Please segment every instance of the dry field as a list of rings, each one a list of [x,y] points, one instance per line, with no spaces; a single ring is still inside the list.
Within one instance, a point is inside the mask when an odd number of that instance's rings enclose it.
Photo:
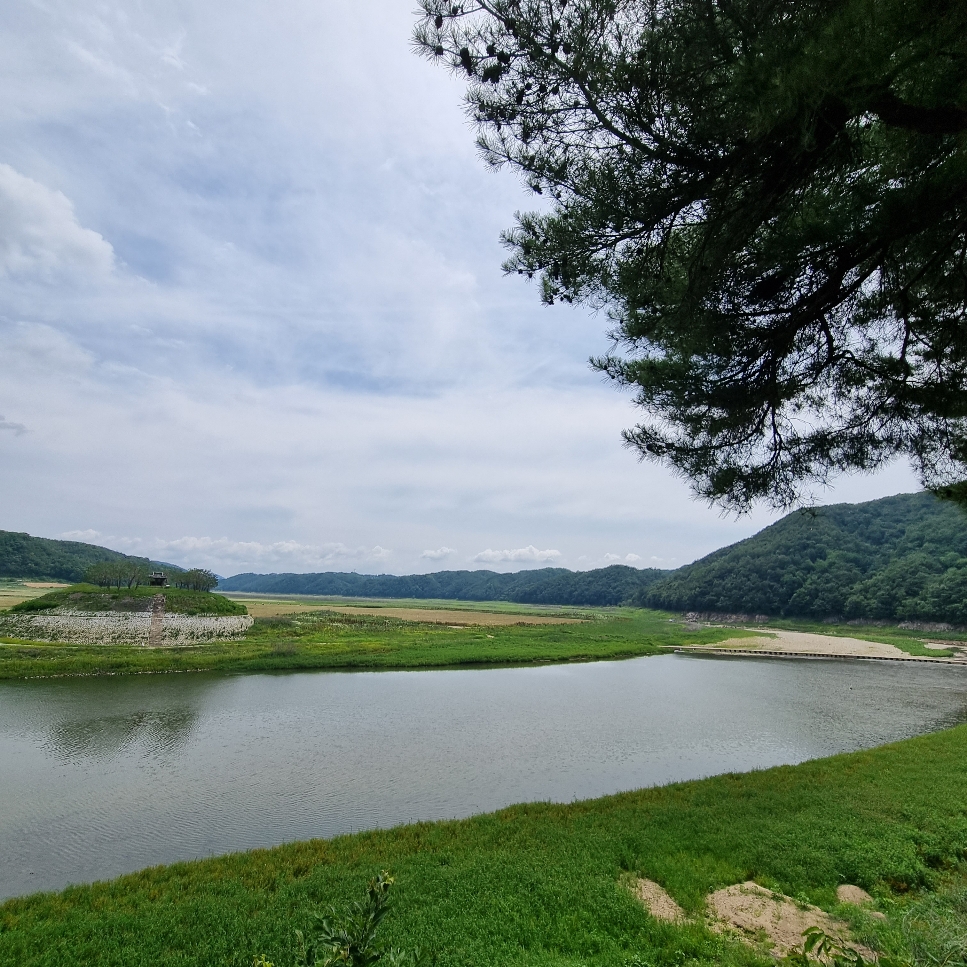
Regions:
[[[17,582],[8,584],[0,584],[0,611],[5,610],[26,600],[38,597],[53,589],[70,586],[66,584],[46,582]]]
[[[337,604],[330,601],[300,597],[264,597],[239,594],[226,594],[231,599],[243,603],[253,618],[272,617],[322,610],[327,610],[350,614],[391,617],[407,621],[435,623],[454,627],[565,624],[581,623],[585,618],[520,611],[487,611],[474,608],[456,608],[422,607],[415,605],[400,606],[376,604],[366,606]]]
[[[474,626],[493,626],[557,624],[581,624],[585,619],[573,617],[495,612],[394,607],[373,608],[346,606],[332,606],[331,610],[348,614],[379,615],[397,618],[402,620],[443,624],[453,627]]]

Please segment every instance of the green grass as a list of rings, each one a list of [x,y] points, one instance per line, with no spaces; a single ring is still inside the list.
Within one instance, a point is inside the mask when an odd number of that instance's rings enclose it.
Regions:
[[[249,965],[261,953],[281,967],[293,961],[293,934],[315,908],[359,898],[369,877],[386,866],[396,874],[395,909],[385,923],[385,940],[403,948],[426,947],[439,951],[441,966],[625,967],[635,963],[666,967],[766,964],[744,947],[710,933],[701,925],[661,925],[648,916],[620,883],[630,872],[656,879],[692,914],[698,914],[708,891],[748,878],[834,910],[836,884],[850,881],[871,890],[891,919],[882,925],[857,913],[860,939],[898,953],[908,941],[898,927],[904,912],[929,905],[932,891],[954,876],[967,853],[967,725],[878,749],[741,775],[729,775],[566,805],[529,804],[461,821],[418,824],[153,869],[100,884],[8,901],[0,907],[0,964],[22,967],[152,965]],[[959,915],[963,900],[939,906],[941,919]]]
[[[63,607],[81,611],[124,611],[145,610],[149,600],[159,593],[164,593],[166,612],[194,615],[245,615],[247,611],[244,605],[217,594],[173,588],[140,587],[136,588],[107,589],[88,584],[77,584],[66,588],[58,589],[15,605],[8,610],[12,613],[29,613]]]
[[[379,615],[351,615],[327,611],[256,620],[244,640],[191,647],[147,649],[128,646],[77,646],[8,640],[0,646],[0,679],[51,675],[153,672],[199,670],[252,671],[339,668],[423,668],[468,665],[603,660],[657,654],[664,648],[680,645],[708,643],[743,634],[732,629],[706,629],[690,632],[661,612],[629,610],[580,624],[450,628],[443,625],[399,620]]]

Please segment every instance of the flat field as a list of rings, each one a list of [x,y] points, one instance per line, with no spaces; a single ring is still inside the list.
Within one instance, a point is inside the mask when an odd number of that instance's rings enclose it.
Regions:
[[[377,614],[406,620],[459,625],[540,624],[568,623],[592,619],[617,609],[578,608],[569,606],[539,606],[506,602],[477,602],[431,599],[366,599],[303,595],[269,595],[241,592],[219,592],[229,599],[244,605],[253,617],[275,617],[310,611],[329,610],[352,614]]]
[[[35,582],[16,580],[1,580],[0,585],[0,612],[28,600],[36,598],[46,594],[53,590],[68,587],[67,584],[48,582]]]
[[[252,671],[340,668],[419,668],[621,659],[658,653],[666,649],[691,646],[864,657],[914,657],[967,660],[967,636],[962,632],[876,626],[832,625],[777,619],[769,622],[769,629],[693,624],[666,613],[639,609],[532,606],[506,602],[478,602],[345,599],[232,593],[207,595],[228,613],[243,605],[256,620],[243,640],[151,649],[119,644],[71,644],[8,637],[23,632],[0,627],[0,679],[59,675],[149,673],[201,670]],[[48,586],[24,586],[10,591],[11,600],[24,593],[29,600],[49,591]],[[179,610],[176,597],[199,598],[196,592],[168,591],[172,611]],[[137,593],[150,598],[153,589],[139,589]]]
[[[546,617],[568,618],[568,622],[487,624],[488,612],[455,608],[454,612],[467,621],[471,615],[475,624],[439,623],[433,610],[419,612],[431,620],[405,620],[385,614],[381,609],[357,608],[358,614],[328,609],[258,618],[241,641],[170,648],[147,649],[120,645],[73,645],[9,640],[0,643],[0,678],[80,674],[109,674],[201,670],[250,671],[338,668],[419,668],[615,659],[660,653],[663,649],[684,644],[704,644],[747,633],[728,628],[690,630],[664,613],[631,609],[563,614],[558,610]],[[513,613],[502,611],[493,613],[500,621]],[[533,610],[518,617],[538,618]]]
[[[729,775],[564,805],[532,803],[461,821],[417,824],[146,870],[105,883],[8,901],[0,906],[0,963],[28,967],[151,965],[157,967],[219,964],[249,967],[262,954],[278,967],[296,963],[295,929],[305,929],[313,912],[361,898],[368,879],[385,867],[397,876],[393,908],[382,929],[385,941],[407,949],[418,945],[437,953],[440,967],[686,967],[767,965],[770,958],[710,929],[702,916],[708,892],[749,879],[847,918],[858,941],[920,964],[962,965],[967,954],[967,725],[877,749],[747,774]],[[679,924],[653,920],[627,887],[639,875],[660,883],[692,919]],[[836,903],[836,886],[845,882],[870,890],[886,920]]]

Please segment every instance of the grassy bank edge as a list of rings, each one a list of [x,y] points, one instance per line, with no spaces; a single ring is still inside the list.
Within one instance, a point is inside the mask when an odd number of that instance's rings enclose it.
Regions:
[[[667,646],[709,643],[744,634],[733,629],[686,630],[663,613],[628,609],[585,624],[448,627],[369,615],[362,616],[322,611],[273,619],[258,619],[241,641],[172,648],[147,648],[117,645],[91,646],[15,641],[0,645],[0,679],[79,675],[195,671],[252,672],[328,670],[394,670],[508,666],[626,659],[661,654]]]
[[[756,772],[726,775],[566,804],[530,803],[461,820],[416,824],[152,868],[107,882],[10,900],[0,905],[0,962],[26,967],[59,964],[249,964],[261,952],[278,964],[292,963],[292,933],[318,906],[356,898],[369,875],[389,865],[401,886],[387,939],[404,947],[424,946],[441,952],[441,965],[626,965],[637,960],[659,967],[688,964],[752,965],[769,962],[696,924],[679,926],[654,922],[620,884],[629,873],[654,878],[691,914],[700,914],[706,893],[746,878],[841,914],[834,895],[838,882],[853,882],[870,890],[889,919],[884,924],[851,912],[859,938],[882,950],[898,943],[895,925],[912,900],[954,876],[967,855],[967,726],[869,750]]]

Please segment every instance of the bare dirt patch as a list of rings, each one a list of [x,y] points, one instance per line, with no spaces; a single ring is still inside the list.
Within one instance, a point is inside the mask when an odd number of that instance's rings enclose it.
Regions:
[[[859,906],[867,906],[873,904],[873,897],[859,886],[843,884],[837,887],[836,895],[839,902]]]
[[[647,879],[640,878],[635,881],[633,892],[654,918],[667,922],[676,923],[684,922],[686,918],[683,910],[677,903],[659,884]]]
[[[782,957],[802,947],[804,931],[812,927],[818,927],[843,946],[849,946],[871,961],[875,960],[875,954],[870,950],[849,940],[848,926],[815,906],[797,904],[792,898],[769,890],[751,881],[718,890],[707,897],[708,911],[714,918],[711,928],[737,934],[739,938],[751,945],[766,947],[773,956]]]

